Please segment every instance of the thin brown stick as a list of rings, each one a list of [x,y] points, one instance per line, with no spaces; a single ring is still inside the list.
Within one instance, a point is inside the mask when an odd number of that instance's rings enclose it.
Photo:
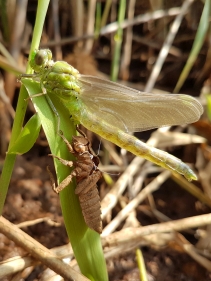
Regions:
[[[160,233],[176,231],[182,231],[190,228],[194,228],[206,225],[211,224],[211,214],[204,214],[206,215],[201,215],[182,219],[173,221],[156,224],[146,226],[137,228],[128,228],[112,234],[102,240],[104,246],[110,246],[122,243],[126,243],[130,240],[140,239],[142,237],[151,234],[156,233]]]
[[[64,263],[58,258],[57,259],[56,255],[52,254],[51,251],[35,240],[16,226],[4,218],[2,216],[0,219],[0,232],[2,233],[17,244],[23,248],[28,252],[35,258],[37,259],[48,267],[50,268],[60,275],[66,280],[73,280],[88,281],[89,279],[74,270],[68,265]]]
[[[146,187],[129,203],[122,209],[110,223],[104,229],[102,235],[103,237],[106,236],[114,231],[120,224],[130,213],[132,211],[151,193],[158,189],[159,189],[160,185],[164,182],[170,177],[171,173],[169,171],[165,171],[158,176]]]

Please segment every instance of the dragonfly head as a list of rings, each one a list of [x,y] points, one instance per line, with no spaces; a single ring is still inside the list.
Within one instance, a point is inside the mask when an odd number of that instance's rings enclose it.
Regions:
[[[88,151],[88,145],[89,143],[87,139],[81,136],[73,136],[73,147],[76,152],[80,154]]]
[[[39,73],[49,62],[52,58],[52,54],[50,50],[48,49],[44,49],[40,50],[34,50],[34,53],[33,51],[32,56],[30,61],[30,65],[35,72]]]

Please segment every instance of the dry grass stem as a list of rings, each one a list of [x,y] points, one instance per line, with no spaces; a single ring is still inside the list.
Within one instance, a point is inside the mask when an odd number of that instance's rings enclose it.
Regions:
[[[180,12],[175,19],[170,29],[162,48],[159,54],[155,65],[154,66],[153,71],[152,71],[145,88],[146,93],[147,92],[151,92],[152,88],[153,88],[161,69],[164,63],[169,52],[169,50],[178,31],[181,24],[182,20],[187,12],[190,6],[193,2],[193,0],[188,0],[184,1]]]
[[[8,275],[14,274],[30,266],[34,266],[40,263],[29,257],[23,257],[17,256],[1,262],[0,263],[0,278],[6,277]]]
[[[200,201],[210,207],[211,207],[211,199],[204,194],[197,186],[190,182],[189,182],[179,175],[175,173],[172,173],[171,178],[176,182],[183,188],[198,199]]]
[[[38,224],[44,222],[51,226],[58,227],[62,224],[55,222],[49,218],[47,217],[43,218],[39,218],[34,220],[28,221],[23,222],[16,225],[17,227],[22,228],[27,227]]]
[[[158,189],[162,183],[163,183],[170,177],[171,173],[169,171],[165,171],[158,176],[147,186],[131,201],[130,202],[125,208],[120,211],[117,215],[104,229],[102,233],[102,237],[104,237],[108,235],[113,232],[128,215],[131,211],[132,211],[151,193]]]
[[[206,225],[211,224],[211,214],[204,214],[206,215],[202,215],[173,221],[156,224],[141,227],[137,228],[127,228],[112,234],[107,237],[104,237],[102,241],[104,246],[110,246],[115,245],[121,243],[128,243],[129,240],[134,240],[139,239],[144,236],[155,233],[160,233],[176,231],[182,231],[190,228],[194,228]]]
[[[55,255],[48,249],[38,242],[32,238],[27,234],[11,223],[7,220],[1,216],[0,221],[0,232],[2,233],[17,244],[22,247],[34,257],[47,266],[56,272],[67,280],[88,280],[87,278],[83,276],[79,273],[72,269],[69,265],[64,263]]]
[[[174,146],[187,145],[195,143],[197,144],[206,143],[206,139],[197,135],[187,134],[188,133],[172,132],[165,132],[163,133],[159,132],[157,133],[157,137],[159,140],[158,147],[161,148],[171,147]]]
[[[144,159],[136,156],[126,169],[125,171],[119,178],[108,194],[106,194],[106,195],[101,202],[102,218],[105,218],[106,216],[112,209],[117,203],[119,197],[124,191],[128,183],[128,180],[132,177],[139,171],[140,167],[144,162],[145,161]],[[156,132],[159,131],[165,132],[170,128],[168,127],[164,127],[166,128],[161,128],[154,132],[150,138],[147,142],[148,145],[155,146],[158,144],[158,141]]]
[[[189,255],[196,261],[200,264],[210,272],[211,272],[211,262],[206,258],[197,253],[197,249],[182,235],[180,234],[178,234],[175,236],[175,240],[177,244],[178,243],[188,255]]]
[[[104,35],[106,34],[115,32],[120,27],[124,29],[130,26],[138,25],[138,24],[147,22],[169,16],[176,16],[180,14],[181,12],[181,8],[171,8],[171,9],[164,11],[166,10],[161,10],[153,12],[145,13],[144,15],[140,15],[131,20],[126,20],[122,21],[120,25],[116,22],[109,24],[102,28],[100,32],[100,35]]]
[[[116,165],[121,166],[123,166],[123,161],[122,159],[116,151],[114,145],[107,141],[101,138],[99,138],[103,145],[106,149],[108,152],[109,150],[109,156],[113,161]]]

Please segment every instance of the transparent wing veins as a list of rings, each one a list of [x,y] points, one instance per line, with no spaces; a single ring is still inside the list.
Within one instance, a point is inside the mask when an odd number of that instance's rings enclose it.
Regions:
[[[203,109],[200,103],[194,98],[190,96],[179,94],[155,94],[142,92],[122,85],[93,76],[82,75],[78,78],[81,85],[81,92],[80,97],[85,105],[87,106],[92,113],[97,115],[111,124],[120,127],[122,130],[131,132],[148,130],[154,128],[165,126],[177,125],[181,125],[196,122],[200,117],[203,112]]]

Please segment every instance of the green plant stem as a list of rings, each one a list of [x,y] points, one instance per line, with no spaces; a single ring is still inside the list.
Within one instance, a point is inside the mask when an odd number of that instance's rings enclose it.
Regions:
[[[95,29],[95,33],[94,31],[95,35],[95,39],[97,39],[99,35],[101,26],[100,23],[101,25],[101,3],[97,2],[96,5],[96,14]]]
[[[81,210],[78,198],[75,194],[75,180],[63,190],[59,193],[61,206],[67,232],[76,258],[82,273],[91,280],[104,281],[108,281],[106,265],[103,253],[99,234],[87,227],[84,221]],[[73,160],[72,157],[61,137],[57,133],[57,119],[46,100],[44,95],[33,98],[34,105],[38,113],[52,153],[53,154],[67,160]],[[70,120],[70,112],[60,100],[59,97],[53,94],[49,94],[49,97],[56,106],[56,109],[60,117],[60,128],[68,140],[71,140],[76,133],[74,124]],[[55,166],[58,182],[59,183],[70,174],[70,168],[63,165],[56,159],[54,159]],[[31,79],[21,79],[31,96],[35,95],[41,92],[40,85]]]
[[[181,74],[173,92],[177,94],[180,90],[185,81],[193,66],[201,49],[204,42],[205,37],[207,33],[207,31],[210,25],[210,19],[209,21],[211,9],[211,2],[210,0],[206,0],[199,24],[194,41],[191,51],[185,66]]]
[[[60,194],[61,205],[66,227],[74,252],[76,258],[82,273],[87,276],[90,280],[103,281],[107,281],[108,279],[106,265],[103,253],[99,234],[93,231],[87,227],[84,221],[80,207],[78,198],[74,192],[74,181],[70,186],[64,189]],[[52,153],[66,159],[70,159],[71,157],[65,145],[57,133],[57,120],[55,115],[49,106],[44,95],[37,98],[36,97],[32,99],[36,110],[37,111],[50,146]],[[28,86],[22,78],[22,81],[27,90],[23,87],[21,88],[16,115],[12,131],[11,143],[9,147],[12,147],[20,133],[21,132],[27,105],[25,98],[27,98],[27,91],[31,95],[41,93],[40,84],[32,79],[28,79]],[[38,49],[49,1],[45,0],[39,0],[37,13],[29,60],[30,61],[33,49]],[[5,160],[5,164],[3,168],[2,176],[0,180],[0,207],[2,211],[6,196],[7,191],[15,161],[16,155],[8,153]],[[70,120],[70,113],[55,95],[51,96],[49,96],[58,111],[61,118],[61,128],[68,140],[71,140],[72,135],[76,135],[74,124]],[[61,182],[70,173],[70,169],[60,164],[55,159],[55,166],[58,177],[58,182]],[[33,73],[28,64],[27,70],[27,74]],[[26,86],[30,87],[30,83],[33,84],[31,93]]]
[[[0,215],[2,212],[7,193],[16,158],[16,155],[7,154],[5,160],[0,180]],[[28,96],[26,91],[22,86],[21,88],[17,106],[16,113],[13,125],[10,143],[9,148],[12,146],[20,133],[22,128],[23,122],[25,115],[27,106],[27,102],[25,100]],[[39,0],[38,3],[37,15],[35,24],[34,33],[37,36],[33,36],[31,50],[38,48],[40,41],[42,33],[45,18],[50,0]],[[27,73],[33,73],[28,64],[27,69]]]
[[[140,273],[140,280],[143,281],[148,281],[147,276],[147,275],[144,259],[142,253],[140,249],[137,249],[136,252],[136,256],[139,269]]]
[[[123,30],[120,26],[121,22],[123,21],[125,17],[126,5],[126,0],[121,0],[120,3],[118,17],[118,22],[119,26],[117,31],[114,37],[115,44],[114,49],[114,54],[112,62],[111,76],[111,80],[114,81],[116,81],[118,76],[119,68],[119,63],[120,59],[122,42]]]
[[[105,26],[107,21],[108,17],[112,2],[112,0],[106,0],[106,2],[102,17],[101,24],[101,28]]]

